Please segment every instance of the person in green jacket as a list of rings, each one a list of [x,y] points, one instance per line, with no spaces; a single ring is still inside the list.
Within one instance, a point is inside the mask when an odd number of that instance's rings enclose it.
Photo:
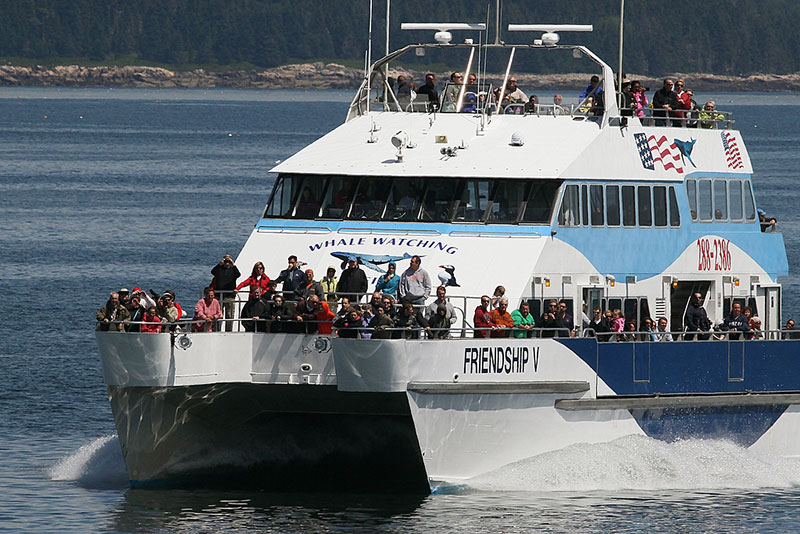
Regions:
[[[532,337],[532,330],[535,326],[534,318],[530,312],[528,301],[523,301],[518,309],[512,312],[511,317],[514,322],[514,338],[521,338]]]
[[[702,111],[698,115],[700,127],[708,129],[717,128],[717,121],[725,120],[725,115],[716,111],[715,102],[710,100],[705,103]]]

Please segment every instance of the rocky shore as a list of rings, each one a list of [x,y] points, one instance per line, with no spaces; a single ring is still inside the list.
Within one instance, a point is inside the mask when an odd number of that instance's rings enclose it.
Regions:
[[[200,69],[188,71],[173,71],[158,67],[132,66],[102,66],[90,67],[74,65],[53,67],[0,65],[0,86],[154,88],[231,88],[254,89],[355,89],[363,78],[363,70],[332,63],[311,63],[290,65],[262,70],[248,70],[213,72]],[[747,76],[728,76],[692,73],[670,73],[687,80],[687,86],[699,91],[800,91],[800,73],[784,75],[762,74]],[[581,87],[587,83],[588,74],[531,75],[517,72],[518,84],[529,93],[535,93],[536,88]],[[629,74],[628,79],[638,79],[653,90],[661,86],[661,80],[650,76]],[[424,72],[394,70],[389,75],[407,74],[420,85],[424,79]],[[498,83],[502,75],[491,76],[493,83]],[[447,73],[436,73],[441,81]]]

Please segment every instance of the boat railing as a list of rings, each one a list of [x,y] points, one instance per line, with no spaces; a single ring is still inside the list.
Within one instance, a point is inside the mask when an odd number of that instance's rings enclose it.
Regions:
[[[745,332],[731,331],[690,332],[686,331],[656,332],[644,331],[604,332],[595,333],[589,328],[580,333],[565,328],[465,327],[435,328],[427,326],[373,328],[368,326],[338,327],[334,324],[341,316],[330,320],[262,319],[240,318],[209,321],[194,319],[183,319],[173,322],[118,321],[98,322],[102,330],[123,333],[191,333],[198,334],[214,332],[241,333],[270,333],[330,335],[336,337],[355,337],[368,339],[377,334],[376,339],[394,337],[438,339],[495,338],[574,338],[595,339],[600,343],[685,342],[711,342],[789,340],[800,340],[800,329],[776,329]],[[141,332],[142,327],[151,327],[158,326],[158,331]],[[227,324],[233,326],[231,330],[226,329]]]

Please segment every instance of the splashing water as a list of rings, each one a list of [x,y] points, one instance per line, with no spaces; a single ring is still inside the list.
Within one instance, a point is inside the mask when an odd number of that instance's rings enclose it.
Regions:
[[[669,443],[642,436],[626,436],[610,442],[595,444],[582,443],[516,462],[492,472],[470,479],[467,488],[480,491],[585,491],[608,490],[732,489],[787,488],[800,486],[800,459],[777,457],[751,451],[727,441],[709,440],[686,440]]]
[[[128,485],[128,478],[125,468],[118,439],[116,435],[107,435],[95,439],[84,445],[49,469],[48,474],[53,481],[73,481],[86,488],[100,489],[121,488]]]

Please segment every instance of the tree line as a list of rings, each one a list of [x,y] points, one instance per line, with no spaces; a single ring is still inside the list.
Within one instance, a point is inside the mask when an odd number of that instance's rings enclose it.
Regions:
[[[362,62],[367,45],[368,0],[296,0],[289,2],[278,0],[93,0],[3,0],[0,21],[0,56],[7,61],[24,59],[55,63],[69,60],[88,64],[121,60],[159,64],[172,68],[204,66],[250,65],[254,67],[272,67],[288,63],[327,60]],[[628,2],[625,7],[624,70],[657,76],[674,72],[705,72],[718,74],[787,73],[800,71],[800,34],[794,30],[794,21],[800,20],[800,3],[788,0],[706,0],[702,2],[675,0],[668,2]],[[560,2],[503,1],[503,24],[552,22],[595,25],[593,34],[562,34],[562,42],[586,44],[615,67],[618,53],[619,0],[603,0]],[[452,0],[445,2],[397,0],[392,5],[390,33],[393,48],[414,41],[431,41],[433,32],[400,32],[400,22],[455,21],[490,22],[489,40],[494,40],[494,1]],[[575,71],[563,57],[553,54],[536,54],[515,64],[516,70],[536,72]],[[382,55],[385,31],[385,0],[375,0],[373,58]],[[505,42],[529,42],[534,36],[504,32],[501,37]],[[436,53],[412,61],[448,67]],[[476,34],[455,33],[456,39],[467,37],[482,38]]]

